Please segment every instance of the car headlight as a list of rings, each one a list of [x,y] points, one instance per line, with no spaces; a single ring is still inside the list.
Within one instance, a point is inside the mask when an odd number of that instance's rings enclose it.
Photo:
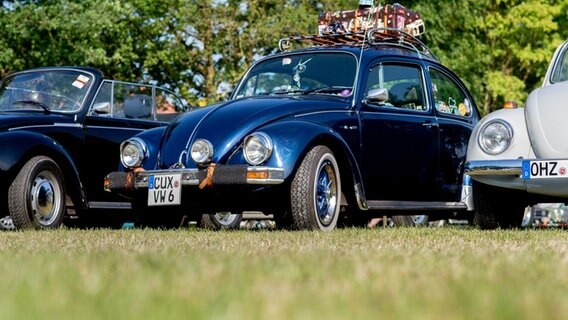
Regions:
[[[202,139],[197,139],[192,145],[190,151],[190,155],[194,162],[200,164],[204,164],[210,162],[213,156],[214,151],[212,144],[208,140]]]
[[[129,168],[139,167],[148,156],[148,148],[146,144],[142,139],[134,137],[123,142],[120,147],[120,155],[121,161],[124,167]]]
[[[244,156],[246,161],[251,165],[257,165],[261,164],[271,157],[273,146],[272,139],[265,133],[261,132],[257,132],[247,136],[244,140]]]
[[[480,131],[478,142],[482,150],[487,153],[492,155],[496,155],[501,153],[505,151],[510,145],[512,141],[513,137],[513,130],[511,126],[508,122],[499,119],[490,121],[484,125]]]

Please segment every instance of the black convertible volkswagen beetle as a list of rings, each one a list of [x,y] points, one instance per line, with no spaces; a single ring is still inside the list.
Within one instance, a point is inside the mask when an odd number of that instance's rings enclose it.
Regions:
[[[130,202],[116,195],[104,192],[100,182],[108,172],[116,169],[119,158],[118,148],[121,142],[147,129],[166,125],[176,114],[187,109],[186,103],[172,92],[155,86],[124,82],[105,79],[99,70],[83,67],[55,67],[28,70],[9,75],[0,81],[0,161],[0,205],[7,217],[0,219],[3,228],[51,228],[60,226],[66,214],[70,213],[84,217],[95,209],[122,209],[130,207]]]
[[[251,67],[237,85],[229,101],[180,116],[167,127],[149,130],[123,142],[120,148],[123,170],[110,173],[105,180],[105,189],[131,197],[144,214],[165,220],[193,213],[259,211],[273,215],[279,226],[306,229],[332,230],[336,227],[339,217],[346,216],[354,221],[361,217],[466,212],[469,202],[470,182],[462,180],[468,140],[479,115],[470,93],[456,75],[439,63],[424,44],[414,37],[400,30],[380,28],[368,32],[296,37],[280,40],[282,52],[263,58]],[[308,46],[287,51],[289,45],[298,42]]]

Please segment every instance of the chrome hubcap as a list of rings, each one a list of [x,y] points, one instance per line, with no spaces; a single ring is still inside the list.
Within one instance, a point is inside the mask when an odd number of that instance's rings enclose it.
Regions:
[[[214,218],[216,219],[219,224],[227,226],[232,224],[237,218],[237,215],[230,212],[218,212],[214,214]]]
[[[329,225],[333,220],[337,204],[337,193],[336,176],[332,165],[329,161],[325,161],[320,168],[317,181],[316,190],[316,209],[318,218],[323,225]]]
[[[421,225],[425,223],[427,216],[428,215],[413,215],[412,217],[411,215],[412,222],[413,220],[414,225]]]
[[[58,197],[62,193],[58,182],[55,176],[50,171],[41,171],[36,177],[32,184],[30,195],[31,207],[34,217],[39,224],[46,226],[50,225],[56,218],[62,204]]]

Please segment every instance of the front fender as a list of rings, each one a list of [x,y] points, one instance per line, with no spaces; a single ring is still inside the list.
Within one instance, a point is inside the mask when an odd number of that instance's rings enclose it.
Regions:
[[[33,132],[19,131],[8,132],[0,133],[0,168],[3,183],[1,187],[4,195],[12,182],[21,169],[28,160],[35,156],[42,155],[52,158],[59,166],[64,176],[67,191],[69,195],[73,200],[74,204],[80,208],[87,208],[87,197],[84,189],[81,183],[79,172],[76,163],[64,147],[56,141],[51,138],[41,134]]]
[[[152,170],[157,168],[157,166],[161,144],[164,138],[164,134],[166,130],[167,126],[162,126],[143,131],[135,136],[141,139],[147,144],[148,150],[148,158],[144,162],[142,166],[146,170]],[[127,169],[122,166],[122,163],[119,163],[119,171],[124,171]]]
[[[312,147],[319,144],[328,146],[334,153],[340,164],[344,177],[346,171],[350,171],[349,177],[352,178],[354,183],[361,182],[361,177],[359,167],[352,149],[340,135],[329,127],[312,122],[295,120],[274,123],[255,130],[267,133],[272,139],[274,144],[274,148],[272,156],[264,165],[270,167],[276,167],[283,168],[286,181],[293,177],[302,160]],[[239,148],[237,152],[230,157],[228,164],[237,164],[246,163],[242,153],[242,148]]]
[[[503,109],[492,112],[479,121],[473,131],[468,144],[467,155],[467,161],[488,160],[517,159],[520,157],[525,158],[534,157],[534,152],[531,145],[527,129],[524,108],[516,109]],[[503,120],[510,124],[513,131],[513,139],[509,148],[500,154],[496,155],[491,155],[484,152],[480,147],[478,141],[481,129],[488,123],[497,119]]]

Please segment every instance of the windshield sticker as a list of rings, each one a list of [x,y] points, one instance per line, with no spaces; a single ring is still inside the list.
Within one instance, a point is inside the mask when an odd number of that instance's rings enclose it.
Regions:
[[[72,86],[77,87],[75,88],[82,89],[84,86],[86,84],[78,80],[75,80],[72,84]]]
[[[79,75],[77,79],[78,80],[86,84],[89,82],[89,78],[83,75]]]
[[[83,75],[79,75],[76,80],[72,83],[73,86],[79,89],[81,89],[89,82],[89,78]]]
[[[282,65],[287,65],[291,64],[292,60],[293,59],[289,58],[285,57],[287,58],[283,58],[282,63]]]
[[[351,92],[351,90],[349,89],[343,89],[340,94],[342,96],[349,96]]]

